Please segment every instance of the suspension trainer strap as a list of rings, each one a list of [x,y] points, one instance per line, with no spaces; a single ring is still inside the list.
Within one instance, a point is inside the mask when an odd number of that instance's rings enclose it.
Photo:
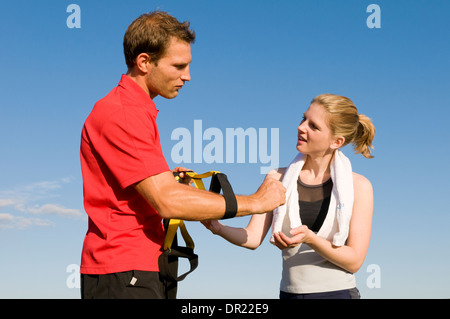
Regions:
[[[166,287],[166,297],[170,299],[176,298],[177,282],[183,280],[186,276],[197,268],[198,264],[198,257],[194,252],[195,245],[187,230],[186,226],[183,220],[175,219],[164,219],[164,226],[166,233],[165,239],[163,247],[164,250],[158,261],[161,277],[164,279]],[[198,174],[192,171],[185,172],[185,174],[192,179],[195,187],[201,189],[205,189],[202,179],[211,177],[210,187],[209,191],[218,193],[222,190],[226,203],[226,210],[222,219],[235,217],[237,210],[237,201],[231,186],[225,174],[216,171],[212,171],[201,174]],[[178,277],[178,258],[188,258],[190,265],[190,270]],[[179,246],[177,239],[177,230],[180,229],[181,234],[185,242],[186,247]],[[180,180],[179,173],[174,173],[175,180]]]
[[[226,210],[222,219],[228,219],[236,216],[237,210],[237,201],[233,190],[226,175],[217,171],[210,171],[202,174],[198,174],[192,171],[188,171],[184,174],[192,179],[195,187],[201,189],[206,190],[202,179],[211,177],[210,187],[209,191],[216,193],[220,193],[221,189],[225,199],[226,205]],[[178,219],[170,219],[166,234],[164,245],[164,250],[171,249],[173,239],[179,227],[186,244],[188,247],[194,249],[195,247],[194,243],[187,230],[183,221]],[[179,173],[174,173],[175,179],[180,180]]]
[[[226,210],[224,215],[221,219],[226,219],[235,217],[237,213],[237,202],[236,197],[232,188],[228,180],[226,175],[222,173],[217,173],[212,176],[210,187],[210,191],[217,193],[220,193],[221,188],[225,199],[226,205]]]

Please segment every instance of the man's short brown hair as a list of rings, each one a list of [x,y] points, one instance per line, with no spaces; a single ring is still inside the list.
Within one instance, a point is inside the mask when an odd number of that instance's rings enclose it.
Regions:
[[[168,13],[160,11],[151,12],[143,14],[132,22],[125,33],[123,43],[125,59],[129,69],[135,65],[137,56],[142,53],[149,54],[151,61],[156,64],[165,52],[171,37],[175,37],[188,43],[193,43],[195,39],[195,32],[191,29],[189,29],[190,23],[186,21],[182,23]]]

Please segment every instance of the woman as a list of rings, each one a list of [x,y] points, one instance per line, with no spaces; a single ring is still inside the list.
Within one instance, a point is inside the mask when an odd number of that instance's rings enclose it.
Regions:
[[[266,178],[274,178],[282,181],[287,189],[286,204],[264,215],[253,215],[246,229],[226,226],[215,220],[206,221],[202,223],[214,233],[234,244],[254,250],[261,244],[272,224],[272,233],[271,242],[283,251],[283,268],[280,289],[280,298],[360,298],[354,275],[362,265],[368,249],[371,230],[373,206],[373,190],[369,180],[351,170],[351,164],[339,149],[348,144],[353,144],[355,151],[370,159],[375,129],[369,118],[359,113],[352,101],[346,97],[329,94],[322,94],[313,99],[298,128],[297,149],[299,153],[289,167],[271,171]],[[289,186],[294,190],[289,194]]]

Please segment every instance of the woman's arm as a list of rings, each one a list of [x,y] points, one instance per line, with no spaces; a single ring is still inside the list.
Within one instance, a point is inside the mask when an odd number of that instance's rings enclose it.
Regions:
[[[350,224],[348,240],[346,245],[337,247],[333,246],[331,242],[318,236],[304,225],[291,231],[293,237],[289,237],[282,233],[275,234],[276,245],[281,249],[295,246],[303,242],[307,244],[317,252],[317,253],[331,262],[348,271],[353,273],[357,272],[363,263],[366,256],[370,240],[373,209],[373,190],[370,181],[358,174],[353,174],[355,195],[352,216]]]
[[[213,233],[222,237],[231,243],[235,245],[250,249],[255,249],[260,246],[271,226],[273,213],[269,212],[261,215],[253,215],[250,220],[246,228],[239,228],[227,226],[216,220],[212,220],[202,221],[203,225]],[[286,169],[280,168],[281,169],[269,171],[267,178],[273,178],[277,180],[280,180],[285,170]]]
[[[272,211],[262,215],[253,215],[251,218],[249,223],[246,228],[238,228],[224,225],[216,220],[202,221],[203,225],[209,229],[215,234],[220,236],[235,245],[250,249],[255,249],[260,246],[266,235],[271,225],[272,219]]]

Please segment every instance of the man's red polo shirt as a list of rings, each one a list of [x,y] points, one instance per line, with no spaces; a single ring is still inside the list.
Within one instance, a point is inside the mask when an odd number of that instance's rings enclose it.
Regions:
[[[81,163],[84,193],[84,205],[89,218],[88,229],[83,246],[80,272],[86,274],[103,274],[133,270],[158,271],[158,259],[164,239],[164,232],[161,218],[155,209],[148,204],[132,185],[146,178],[170,170],[162,152],[156,121],[158,110],[148,94],[128,76],[123,75],[118,85],[105,97],[96,103],[83,128],[81,142]]]

